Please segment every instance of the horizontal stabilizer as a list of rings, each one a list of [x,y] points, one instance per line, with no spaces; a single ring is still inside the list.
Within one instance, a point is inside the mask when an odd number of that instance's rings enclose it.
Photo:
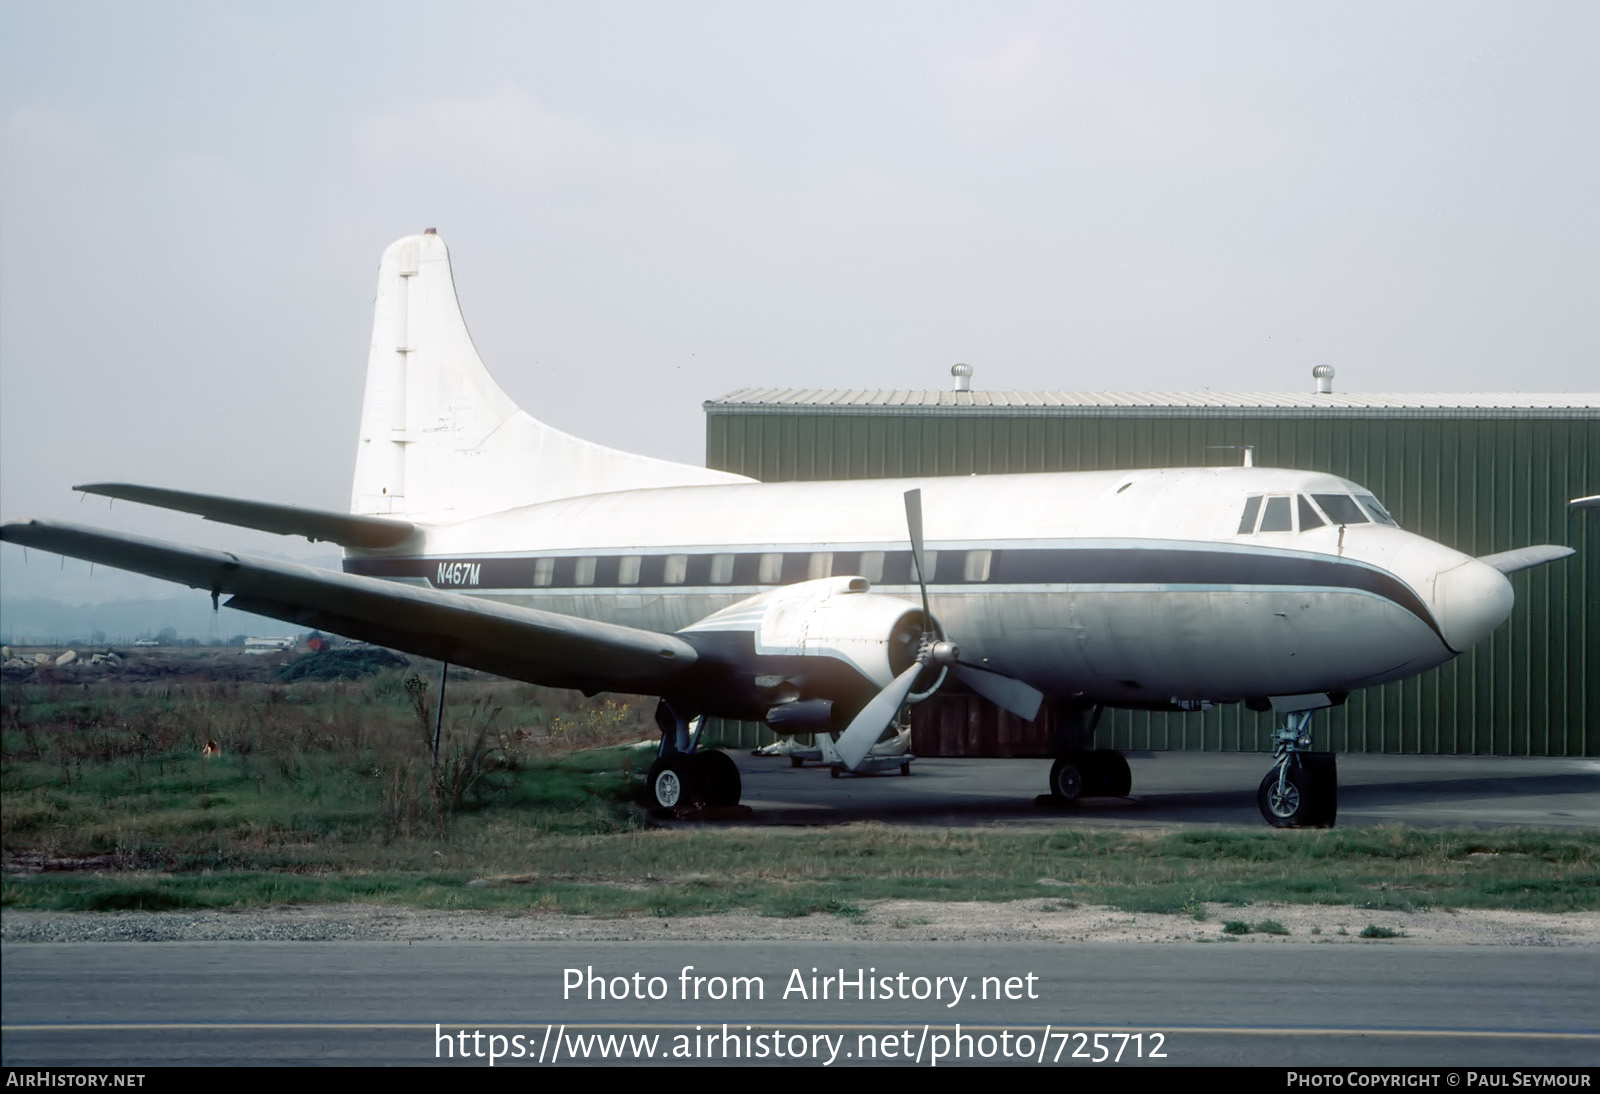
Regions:
[[[698,659],[694,648],[675,636],[496,603],[449,592],[128,535],[33,520],[0,525],[0,539],[228,595],[232,607],[532,683],[583,690],[659,694],[669,690]]]
[[[413,536],[416,527],[409,522],[390,518],[355,515],[123,483],[95,483],[75,486],[81,492],[195,514],[212,521],[279,534],[303,536],[313,541],[327,541],[350,547],[377,549],[398,546]]]
[[[1571,500],[1568,504],[1570,508],[1581,509],[1600,509],[1600,495],[1592,495]]]
[[[1495,568],[1503,573],[1508,574],[1567,557],[1575,553],[1573,549],[1565,546],[1547,544],[1530,546],[1509,551],[1480,557],[1477,560]]]

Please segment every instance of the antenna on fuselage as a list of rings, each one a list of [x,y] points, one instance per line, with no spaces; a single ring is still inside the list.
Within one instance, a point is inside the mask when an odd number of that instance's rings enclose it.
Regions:
[[[1205,450],[1226,450],[1231,451],[1242,450],[1242,467],[1249,468],[1254,467],[1254,455],[1255,445],[1208,445]]]

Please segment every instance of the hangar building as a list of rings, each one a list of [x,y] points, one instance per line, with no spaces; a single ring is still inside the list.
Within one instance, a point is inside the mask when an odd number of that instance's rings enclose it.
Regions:
[[[1330,472],[1370,487],[1403,527],[1476,556],[1542,542],[1572,546],[1576,556],[1512,575],[1518,604],[1509,622],[1469,653],[1422,676],[1354,693],[1345,705],[1316,714],[1317,746],[1337,751],[1561,756],[1600,755],[1600,510],[1570,509],[1567,500],[1600,492],[1600,394],[1335,394],[1327,366],[1318,366],[1315,394],[968,391],[969,367],[957,365],[955,390],[743,389],[706,403],[706,466],[771,481],[1120,469],[1238,464],[1249,447],[1256,465]],[[913,746],[920,755],[1048,755],[1050,709],[1033,727],[949,686],[913,711]],[[1273,716],[1231,705],[1190,714],[1106,711],[1096,744],[1126,750],[1268,751]],[[744,727],[740,743],[753,743],[755,727]]]

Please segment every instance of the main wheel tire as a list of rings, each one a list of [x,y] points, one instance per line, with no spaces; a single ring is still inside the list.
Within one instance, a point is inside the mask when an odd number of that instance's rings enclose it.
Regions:
[[[700,780],[700,766],[692,757],[681,752],[659,757],[651,766],[648,777],[647,793],[651,804],[658,808],[673,810],[692,807],[702,799]]]
[[[1093,794],[1085,796],[1127,797],[1131,790],[1131,770],[1125,757],[1115,749],[1100,749],[1091,752],[1088,759]]]
[[[733,806],[739,803],[742,792],[742,779],[737,765],[725,752],[714,750],[694,753],[708,806],[717,807]]]
[[[1054,761],[1050,774],[1050,792],[1058,802],[1067,803],[1077,802],[1084,796],[1087,788],[1087,781],[1085,773],[1085,758],[1080,754],[1070,754],[1058,758]]]

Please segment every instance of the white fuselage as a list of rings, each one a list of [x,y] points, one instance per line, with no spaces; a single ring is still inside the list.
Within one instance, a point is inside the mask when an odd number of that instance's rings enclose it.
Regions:
[[[345,568],[562,613],[660,631],[679,631],[744,598],[793,582],[848,574],[868,577],[876,591],[916,603],[902,497],[911,487],[922,489],[933,613],[964,655],[1054,695],[1136,704],[1189,700],[1221,701],[1348,690],[1416,674],[1466,649],[1510,614],[1511,590],[1501,573],[1454,550],[1360,514],[1353,501],[1325,514],[1312,499],[1366,496],[1367,490],[1333,475],[1262,468],[1204,468],[831,482],[689,486],[621,491],[544,502],[455,523],[431,525],[405,550],[351,553]],[[1241,532],[1242,513],[1257,498],[1253,527]]]

